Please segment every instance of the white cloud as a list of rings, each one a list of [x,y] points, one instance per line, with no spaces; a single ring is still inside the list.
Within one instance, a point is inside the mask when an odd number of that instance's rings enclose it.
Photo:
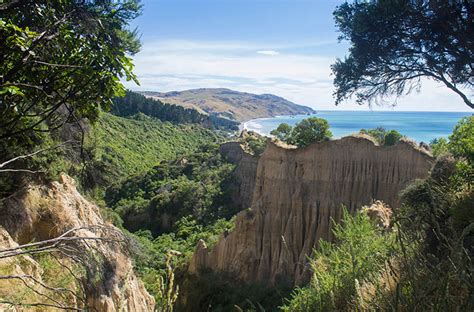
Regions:
[[[336,57],[302,54],[292,51],[292,47],[301,48],[301,45],[288,46],[237,42],[208,42],[177,40],[168,40],[145,43],[141,52],[134,57],[135,71],[141,83],[139,87],[129,82],[125,85],[133,90],[168,91],[207,87],[224,87],[252,93],[270,93],[287,98],[292,101],[320,109],[368,109],[368,106],[357,106],[352,100],[335,107],[332,95],[334,90],[330,67]],[[397,101],[397,110],[470,110],[459,97],[434,81],[424,81],[421,93],[413,93]],[[285,54],[278,54],[277,50],[284,50]],[[378,109],[392,109],[387,106]]]
[[[280,53],[274,50],[261,50],[256,52],[259,54],[271,56],[279,55]]]

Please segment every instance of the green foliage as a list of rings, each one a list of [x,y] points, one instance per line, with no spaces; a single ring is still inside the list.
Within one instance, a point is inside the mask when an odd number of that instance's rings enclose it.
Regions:
[[[332,134],[329,130],[329,124],[325,119],[314,117],[309,118],[305,119],[296,124],[291,134],[291,141],[299,147],[304,147],[310,145],[311,143],[318,142],[331,138]]]
[[[388,132],[385,128],[381,127],[376,127],[378,128],[371,129],[365,130],[367,129],[362,129],[361,128],[360,133],[369,135],[370,136],[376,140],[376,141],[379,145],[388,146],[392,146],[394,145],[403,137],[398,131],[394,130],[388,130]]]
[[[270,132],[270,134],[274,136],[280,140],[284,142],[288,142],[290,140],[290,136],[292,131],[292,127],[289,124],[285,123],[281,123],[278,127]]]
[[[472,67],[474,30],[471,26],[472,4],[468,1],[348,1],[338,6],[334,13],[335,23],[341,33],[340,39],[348,40],[351,44],[349,55],[342,60],[338,59],[333,67],[336,103],[340,103],[355,94],[359,104],[375,102],[392,95],[401,96],[419,88],[421,77],[427,77],[443,84],[462,98],[466,105],[474,109],[474,105],[461,87],[472,88]]]
[[[174,305],[178,298],[179,292],[179,286],[175,284],[175,278],[174,269],[171,263],[175,252],[171,251],[168,251],[166,257],[165,265],[166,267],[166,272],[165,276],[159,276],[156,283],[157,292],[155,304],[156,303],[155,308],[161,312],[172,312]]]
[[[311,143],[323,141],[328,140],[332,137],[332,133],[329,130],[329,126],[328,122],[324,119],[315,117],[310,117],[303,120],[296,124],[293,128],[285,123],[280,124],[276,129],[272,130],[270,134],[274,135],[279,139],[289,144],[296,145],[299,147],[304,147],[310,145]]]
[[[394,130],[389,130],[385,135],[384,142],[384,146],[392,146],[396,144],[402,137],[402,136],[398,131]]]
[[[180,256],[173,257],[172,266],[178,270],[178,278],[193,253],[199,240],[205,241],[208,246],[212,246],[221,234],[230,231],[233,226],[233,220],[228,220],[236,213],[238,208],[231,204],[230,196],[231,174],[233,166],[223,161],[218,151],[218,145],[208,144],[200,147],[197,152],[168,161],[163,161],[144,174],[138,175],[125,180],[122,184],[108,189],[106,195],[106,204],[122,217],[124,227],[136,233],[131,234],[139,243],[139,251],[135,256],[135,266],[146,287],[158,301],[163,300],[160,279],[167,275],[166,255],[171,250],[179,252]]]
[[[212,311],[219,312],[236,311],[257,312],[276,311],[283,301],[291,292],[291,285],[284,283],[278,283],[271,287],[264,283],[243,283],[236,279],[224,273],[208,271],[210,272],[201,272],[198,278],[194,276],[187,276],[182,288],[186,292],[186,296],[189,301],[193,303],[193,311]],[[186,310],[185,306],[182,310]]]
[[[179,267],[185,264],[189,260],[193,253],[199,240],[205,241],[208,246],[213,246],[217,241],[221,234],[232,229],[235,221],[231,220],[219,219],[207,225],[205,225],[195,220],[190,216],[182,218],[175,223],[173,230],[169,233],[159,235],[155,239],[149,230],[140,230],[134,233],[134,237],[138,239],[142,247],[142,251],[136,258],[137,267],[140,272],[144,272],[148,269],[152,269],[164,272],[165,267],[165,256],[169,250],[179,251],[182,255],[173,259],[173,264]]]
[[[158,100],[147,98],[144,96],[135,92],[127,91],[125,97],[120,97],[115,99],[111,111],[113,114],[124,117],[132,116],[137,114],[142,113],[148,116],[157,118],[163,121],[169,121],[175,123],[194,123],[217,128],[221,128],[229,130],[238,130],[238,123],[236,122],[214,116],[210,116],[199,113],[196,109],[188,109],[181,106],[169,104],[165,104]]]
[[[429,145],[431,149],[433,156],[437,157],[448,153],[448,140],[444,138],[436,138],[432,140]]]
[[[433,311],[472,310],[474,306],[474,296],[472,292],[474,281],[474,266],[472,260],[474,241],[474,200],[474,175],[472,175],[472,165],[468,160],[471,153],[468,142],[473,133],[468,125],[471,121],[465,119],[459,122],[450,138],[457,138],[447,143],[447,148],[455,157],[445,153],[439,156],[427,179],[417,181],[408,186],[401,194],[402,208],[396,211],[397,239],[401,251],[394,258],[397,267],[389,272],[398,276],[395,289],[379,293],[372,301],[372,308],[387,310],[429,310]]]
[[[244,145],[251,154],[258,156],[262,154],[266,148],[267,138],[258,134],[254,133],[249,133],[248,135],[243,138],[241,140]]]
[[[223,139],[220,134],[198,125],[175,125],[142,115],[138,115],[133,118],[123,118],[103,113],[89,135],[85,145],[92,149],[93,160],[85,164],[87,169],[82,178],[84,184],[90,187],[115,185],[131,175],[142,174],[163,160],[172,159],[185,153],[190,153],[198,149],[198,147],[212,142],[218,142]]]
[[[209,224],[220,218],[229,218],[237,212],[237,207],[231,204],[230,196],[231,176],[233,165],[227,163],[221,158],[217,145],[209,144],[200,146],[198,151],[190,155],[177,158],[173,161],[163,162],[153,168],[144,174],[129,178],[122,184],[107,190],[106,197],[106,204],[120,214],[124,221],[124,226],[131,231],[135,231],[139,229],[150,229],[154,235],[170,231],[175,221],[179,219],[190,215],[203,224]]]
[[[400,226],[399,240],[404,252],[400,256],[402,265],[397,289],[404,290],[392,295],[385,295],[379,300],[389,308],[401,307],[405,310],[419,309],[424,310],[437,310],[450,311],[458,309],[467,311],[473,309],[472,285],[474,285],[474,267],[471,259],[474,240],[474,234],[472,230],[474,223],[473,204],[474,192],[467,182],[461,184],[449,178],[457,175],[456,160],[451,158],[440,158],[435,166],[430,177],[426,180],[417,182],[405,190],[402,194],[403,207],[398,214],[398,222]]]
[[[231,220],[219,219],[208,225],[204,225],[198,222],[191,217],[184,217],[177,221],[172,232],[163,234],[154,239],[151,232],[147,230],[140,230],[131,235],[139,242],[139,250],[135,255],[135,267],[139,275],[150,293],[154,295],[157,300],[161,300],[160,283],[156,284],[160,277],[166,276],[169,269],[169,265],[178,270],[178,276],[182,275],[182,271],[186,271],[186,265],[190,259],[196,247],[199,240],[205,241],[207,246],[211,247],[215,244],[222,233],[226,233],[232,229],[235,221]],[[166,256],[172,250],[174,254],[178,251],[179,255],[173,257],[171,263],[166,263],[170,260]]]
[[[384,143],[386,132],[387,132],[385,128],[381,127],[376,127],[378,128],[371,129],[365,130],[367,129],[361,129],[360,132],[362,134],[366,134],[370,136],[374,139],[376,140],[376,141],[379,145],[383,145]]]
[[[366,281],[372,281],[382,268],[387,258],[393,253],[394,243],[393,236],[389,234],[383,234],[364,212],[358,212],[354,217],[345,210],[340,224],[334,223],[333,232],[337,243],[320,241],[318,249],[310,262],[314,274],[309,285],[295,290],[290,300],[282,307],[282,311],[330,311],[351,310],[355,308],[354,303],[357,299],[359,286]]]
[[[42,137],[41,133],[62,127],[65,123],[84,118],[94,121],[98,116],[100,109],[110,107],[112,97],[124,94],[124,89],[120,81],[121,77],[131,80],[137,80],[132,72],[133,65],[129,55],[137,52],[140,46],[135,33],[128,30],[128,23],[140,13],[140,6],[137,0],[115,1],[110,0],[98,1],[8,1],[2,5],[2,18],[0,22],[0,34],[2,62],[0,64],[0,140],[8,146],[19,145],[25,148],[39,144]],[[10,150],[0,153],[2,157],[11,157]]]
[[[456,157],[460,157],[464,158],[474,167],[474,115],[469,117],[465,117],[458,122],[454,129],[452,134],[449,138],[449,149],[452,154]]]

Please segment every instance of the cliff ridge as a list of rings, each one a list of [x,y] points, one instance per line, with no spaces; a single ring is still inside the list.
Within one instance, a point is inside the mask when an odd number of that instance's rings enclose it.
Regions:
[[[432,155],[403,139],[394,146],[385,147],[379,146],[366,136],[349,136],[338,140],[316,143],[302,149],[287,149],[270,142],[255,165],[249,164],[249,156],[239,156],[238,148],[235,143],[229,143],[221,150],[228,153],[237,164],[237,174],[242,175],[242,168],[248,172],[255,166],[254,180],[249,179],[241,183],[241,194],[252,188],[249,208],[237,214],[235,229],[227,235],[223,235],[211,251],[203,243],[199,244],[189,267],[189,272],[198,275],[203,268],[227,273],[245,282],[265,282],[271,284],[280,282],[300,284],[308,280],[307,258],[320,239],[332,240],[332,220],[339,221],[344,207],[352,213],[376,200],[380,200],[394,208],[398,207],[399,201],[398,194],[409,182],[426,177],[433,163]],[[247,194],[242,194],[242,203],[248,201]]]

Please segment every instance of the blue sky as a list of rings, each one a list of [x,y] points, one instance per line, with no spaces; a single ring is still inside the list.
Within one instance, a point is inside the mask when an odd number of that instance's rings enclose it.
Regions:
[[[359,106],[350,101],[335,107],[332,95],[333,90],[330,66],[336,58],[343,58],[349,47],[347,42],[337,42],[338,34],[332,18],[332,12],[341,1],[323,0],[141,0],[144,5],[143,14],[130,26],[137,27],[141,35],[142,51],[134,56],[135,70],[140,82],[140,87],[128,82],[126,86],[133,90],[170,91],[204,87],[222,87],[254,93],[273,93],[300,104],[311,106],[317,109],[332,109],[353,110],[369,109],[368,106]],[[469,110],[462,101],[438,84],[427,81],[419,94],[413,94],[398,100],[394,109],[390,105],[372,108],[379,110]]]

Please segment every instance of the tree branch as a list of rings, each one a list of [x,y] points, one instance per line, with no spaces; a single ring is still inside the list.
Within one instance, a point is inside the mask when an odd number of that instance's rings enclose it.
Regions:
[[[61,147],[67,144],[73,142],[71,141],[67,141],[60,144],[56,145],[55,146],[41,149],[29,154],[25,155],[21,155],[13,158],[2,163],[0,163],[0,168],[2,168],[9,164],[18,160],[23,159],[30,158],[38,154],[43,152]],[[30,170],[16,169],[2,169],[0,172],[11,171],[28,171]],[[37,173],[35,172],[29,172],[32,173]]]

